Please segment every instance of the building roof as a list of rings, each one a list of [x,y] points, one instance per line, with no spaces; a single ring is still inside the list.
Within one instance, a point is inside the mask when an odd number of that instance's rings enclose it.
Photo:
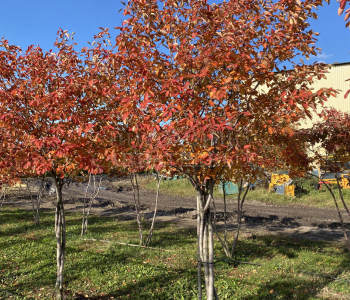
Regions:
[[[350,62],[344,62],[340,63],[336,62],[331,65],[333,66],[337,66],[350,65]]]

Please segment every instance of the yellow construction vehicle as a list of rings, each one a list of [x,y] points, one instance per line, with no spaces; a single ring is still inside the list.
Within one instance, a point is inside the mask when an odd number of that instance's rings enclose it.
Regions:
[[[271,174],[271,181],[269,185],[269,192],[273,191],[277,194],[290,196],[294,197],[295,195],[295,185],[293,184],[293,180],[289,178],[288,171],[280,171]]]
[[[333,160],[333,156],[322,156],[325,160],[325,164],[323,165],[319,165],[318,168],[319,182],[315,185],[315,189],[317,190],[322,188],[323,181],[328,184],[333,185],[333,184],[337,184],[337,180],[337,176],[339,180],[339,185],[344,189],[350,189],[349,178],[350,180],[350,162],[345,163],[344,166],[342,163],[335,161],[335,162],[331,160]],[[329,166],[336,164],[340,167],[341,171],[336,173],[329,170]]]
[[[334,159],[333,155],[328,155],[325,150],[321,150],[321,156],[323,161],[322,164],[318,165],[317,169],[315,170],[318,174],[319,182],[315,184],[315,190],[319,190],[322,189],[323,181],[328,184],[337,184],[337,176],[339,180],[339,185],[344,189],[350,189],[350,183],[349,185],[350,175],[350,162],[345,163]],[[338,166],[339,172],[330,171],[335,168],[334,166]]]

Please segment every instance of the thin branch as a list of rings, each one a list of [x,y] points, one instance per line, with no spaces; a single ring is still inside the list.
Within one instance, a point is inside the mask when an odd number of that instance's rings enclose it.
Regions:
[[[4,292],[6,294],[11,296],[16,297],[17,295],[10,293],[8,291],[1,289],[0,290],[0,291]]]
[[[241,261],[229,259],[224,259],[216,258],[215,260],[225,261],[228,262],[232,262],[244,264],[255,265],[259,266],[263,266],[263,264],[260,264],[248,262]]]
[[[149,234],[145,243],[145,246],[148,246],[150,244],[153,233],[153,232],[155,221],[157,209],[158,200],[159,194],[159,190],[161,178],[158,176],[158,172],[157,174],[158,183],[157,187],[156,198],[154,212],[151,227],[149,233]]]
[[[313,272],[299,271],[299,273],[302,273],[312,275],[318,276],[331,279],[333,280],[342,281],[349,282],[350,284],[350,280],[345,279],[341,278],[338,278],[322,274],[314,273]]]
[[[85,229],[85,210],[87,194],[90,183],[91,177],[91,173],[89,173],[88,182],[86,187],[85,192],[83,203],[83,208],[82,225],[82,230],[81,235],[84,235],[86,230]]]
[[[110,243],[114,243],[120,245],[130,246],[133,247],[138,247],[153,250],[159,250],[169,252],[178,252],[175,250],[171,250],[159,248],[154,247],[150,247],[141,245],[131,244],[126,243],[118,242],[107,240],[89,239],[84,239],[84,241],[94,241]]]
[[[350,253],[350,245],[346,232],[344,224],[343,219],[340,212],[339,207],[334,194],[330,187],[329,186],[324,180],[325,179],[320,178],[317,176],[311,173],[307,173],[310,175],[320,179],[327,188],[328,190],[331,194],[333,198],[338,214],[340,220],[343,233],[346,240],[346,243],[349,251]]]
[[[350,213],[346,204],[343,197],[342,190],[340,186],[339,179],[337,175],[336,174],[337,185],[341,200],[345,209],[349,216],[350,218]]]

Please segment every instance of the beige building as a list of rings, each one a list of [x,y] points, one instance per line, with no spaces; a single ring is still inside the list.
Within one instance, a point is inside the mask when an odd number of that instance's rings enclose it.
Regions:
[[[344,97],[346,91],[350,89],[350,81],[345,81],[350,78],[350,62],[345,62],[343,63],[338,63],[332,64],[332,67],[326,75],[327,78],[316,82],[311,86],[316,90],[326,87],[327,88],[332,88],[336,90],[339,90],[339,94],[335,97],[330,97],[325,104],[326,107],[332,107],[338,110],[345,112],[350,112],[350,94],[345,100]],[[314,123],[321,120],[317,115],[318,114],[313,114],[313,120],[308,119],[302,127],[309,128]],[[317,111],[319,114],[322,110],[322,107],[318,107]]]

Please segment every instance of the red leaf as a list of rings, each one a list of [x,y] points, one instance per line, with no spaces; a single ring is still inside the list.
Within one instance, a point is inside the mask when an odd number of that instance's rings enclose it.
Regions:
[[[345,99],[346,99],[350,92],[350,90],[349,90],[345,93],[344,98]]]

